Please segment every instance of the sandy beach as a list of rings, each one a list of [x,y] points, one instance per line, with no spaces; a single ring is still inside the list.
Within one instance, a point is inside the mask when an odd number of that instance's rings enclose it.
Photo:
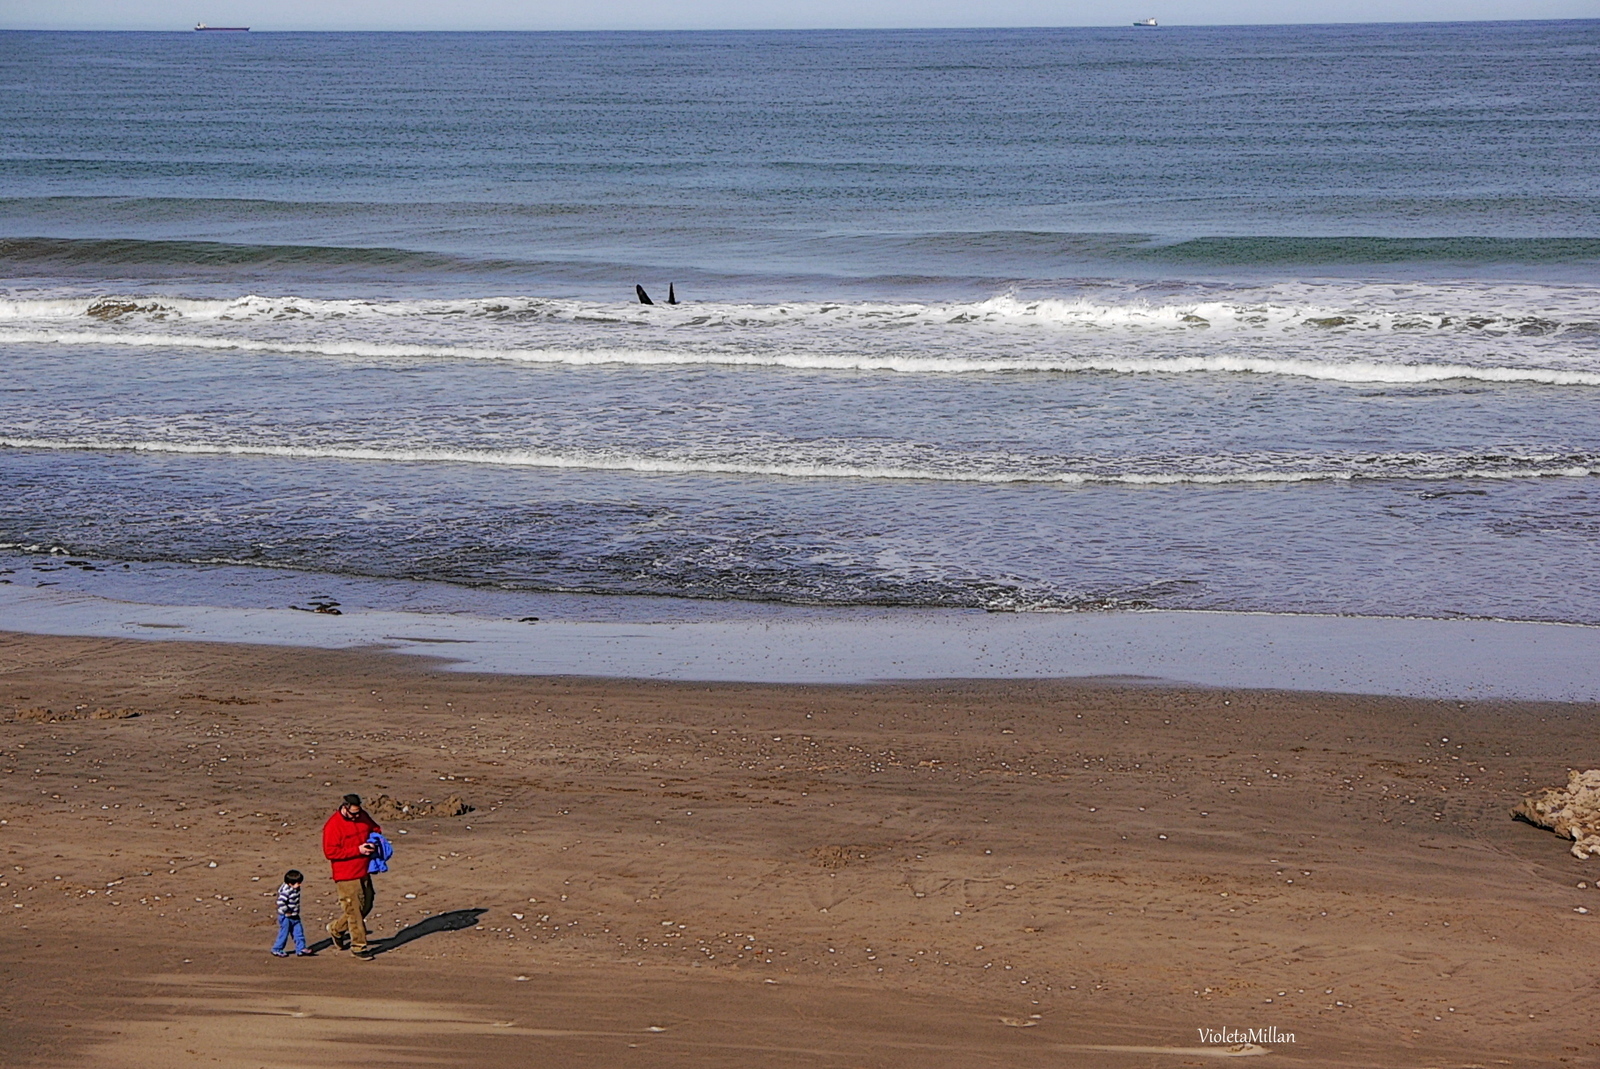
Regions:
[[[1599,1051],[1587,1027],[1600,901],[1593,862],[1578,862],[1556,836],[1508,818],[1522,794],[1594,764],[1594,705],[1486,703],[1060,681],[933,682],[867,686],[708,684],[476,675],[389,653],[6,634],[0,645],[0,941],[0,1063],[21,1066],[581,1065],[608,1066],[1184,1066],[1255,1053],[1271,1065],[1431,1066],[1591,1064]],[[327,949],[310,959],[271,958],[272,892],[286,867],[304,868],[308,936],[320,942],[334,903],[317,831],[345,791],[411,803],[461,799],[470,813],[385,822],[398,851],[372,919],[382,952],[370,963]],[[1231,1032],[1275,1040],[1236,1048]]]
[[[1173,1069],[1244,1057],[1282,1066],[1455,1069],[1599,1067],[1600,855],[1600,771],[1600,730],[1600,18],[1571,4],[1094,10],[1070,5],[232,5],[175,16],[169,4],[0,4],[0,1061],[0,1069]],[[338,950],[322,826],[347,794],[360,794],[396,849],[370,918],[375,954]],[[274,956],[276,893],[286,870],[301,869],[309,956]],[[1553,815],[1542,790],[1574,782],[1583,802]],[[1575,842],[1511,816],[1517,806],[1579,835]]]

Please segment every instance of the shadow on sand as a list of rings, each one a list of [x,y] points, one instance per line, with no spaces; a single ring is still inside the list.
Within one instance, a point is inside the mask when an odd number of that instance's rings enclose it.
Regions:
[[[389,938],[373,938],[369,945],[374,956],[389,952],[418,939],[441,932],[458,931],[476,927],[481,916],[488,911],[484,908],[471,908],[446,912],[428,917],[399,931]],[[307,948],[314,952],[320,952],[331,948],[335,945],[332,939],[323,939]]]

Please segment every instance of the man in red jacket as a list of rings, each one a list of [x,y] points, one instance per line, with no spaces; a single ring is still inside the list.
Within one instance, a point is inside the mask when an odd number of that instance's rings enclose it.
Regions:
[[[368,870],[368,860],[378,849],[368,841],[370,834],[382,830],[362,808],[359,795],[347,794],[339,808],[327,820],[323,829],[324,852],[332,867],[332,873],[342,913],[326,927],[339,949],[349,948],[356,957],[368,961],[372,956],[364,921],[374,905],[374,889]]]

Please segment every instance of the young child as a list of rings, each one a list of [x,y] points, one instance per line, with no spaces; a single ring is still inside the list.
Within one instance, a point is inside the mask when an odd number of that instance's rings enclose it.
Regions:
[[[312,952],[307,950],[301,916],[301,887],[304,877],[300,871],[292,869],[285,873],[282,884],[277,892],[276,901],[279,924],[279,933],[271,951],[274,956],[283,957],[288,956],[287,945],[292,934],[297,956],[311,956]]]

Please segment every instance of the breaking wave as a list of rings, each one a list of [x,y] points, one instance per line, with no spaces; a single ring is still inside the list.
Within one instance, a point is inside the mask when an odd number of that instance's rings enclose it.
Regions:
[[[1561,334],[1600,335],[1600,294],[1586,288],[1501,285],[1491,295],[1469,285],[1436,287],[1423,294],[1372,284],[1352,284],[1339,288],[1303,285],[1235,294],[1199,292],[1193,297],[1128,293],[1112,300],[1088,296],[1032,297],[1007,292],[984,300],[939,302],[795,301],[758,304],[699,300],[674,306],[525,297],[412,300],[323,299],[250,295],[225,299],[196,299],[159,295],[102,295],[82,297],[0,299],[0,322],[91,320],[127,328],[156,323],[230,324],[316,322],[529,324],[534,323],[582,323],[682,329],[808,325],[893,330],[919,327],[1020,326],[1043,328],[1197,330],[1221,328],[1348,333],[1379,331],[1411,334],[1439,332],[1538,337]]]
[[[0,238],[0,264],[14,271],[21,268],[126,268],[135,266],[217,268],[265,267],[375,267],[404,272],[454,270],[490,271],[526,265],[500,260],[472,260],[447,254],[391,248],[328,246],[289,244],[252,244],[205,241],[126,239],[23,238]]]
[[[943,230],[874,237],[910,261],[976,254],[1004,259],[1027,258],[1038,262],[1217,268],[1416,265],[1564,265],[1600,262],[1600,238],[1589,236],[1511,237],[1462,236],[1410,237],[1259,235],[1195,237],[1184,240],[1158,240],[1151,234],[1014,230]],[[331,268],[378,269],[388,274],[441,273],[464,275],[535,271],[546,263],[508,258],[476,258],[406,248],[244,243],[167,239],[19,237],[0,239],[0,266],[91,271],[110,268]],[[382,218],[394,213],[394,205],[323,204],[172,198],[6,198],[0,205],[30,214],[60,212],[78,220],[104,210],[117,218],[142,212],[261,217],[264,213],[292,219],[308,214]],[[583,217],[596,215],[594,207],[473,204],[429,204],[425,209],[445,219],[528,221],[557,215]],[[849,241],[818,233],[806,239],[821,253],[848,252]]]

